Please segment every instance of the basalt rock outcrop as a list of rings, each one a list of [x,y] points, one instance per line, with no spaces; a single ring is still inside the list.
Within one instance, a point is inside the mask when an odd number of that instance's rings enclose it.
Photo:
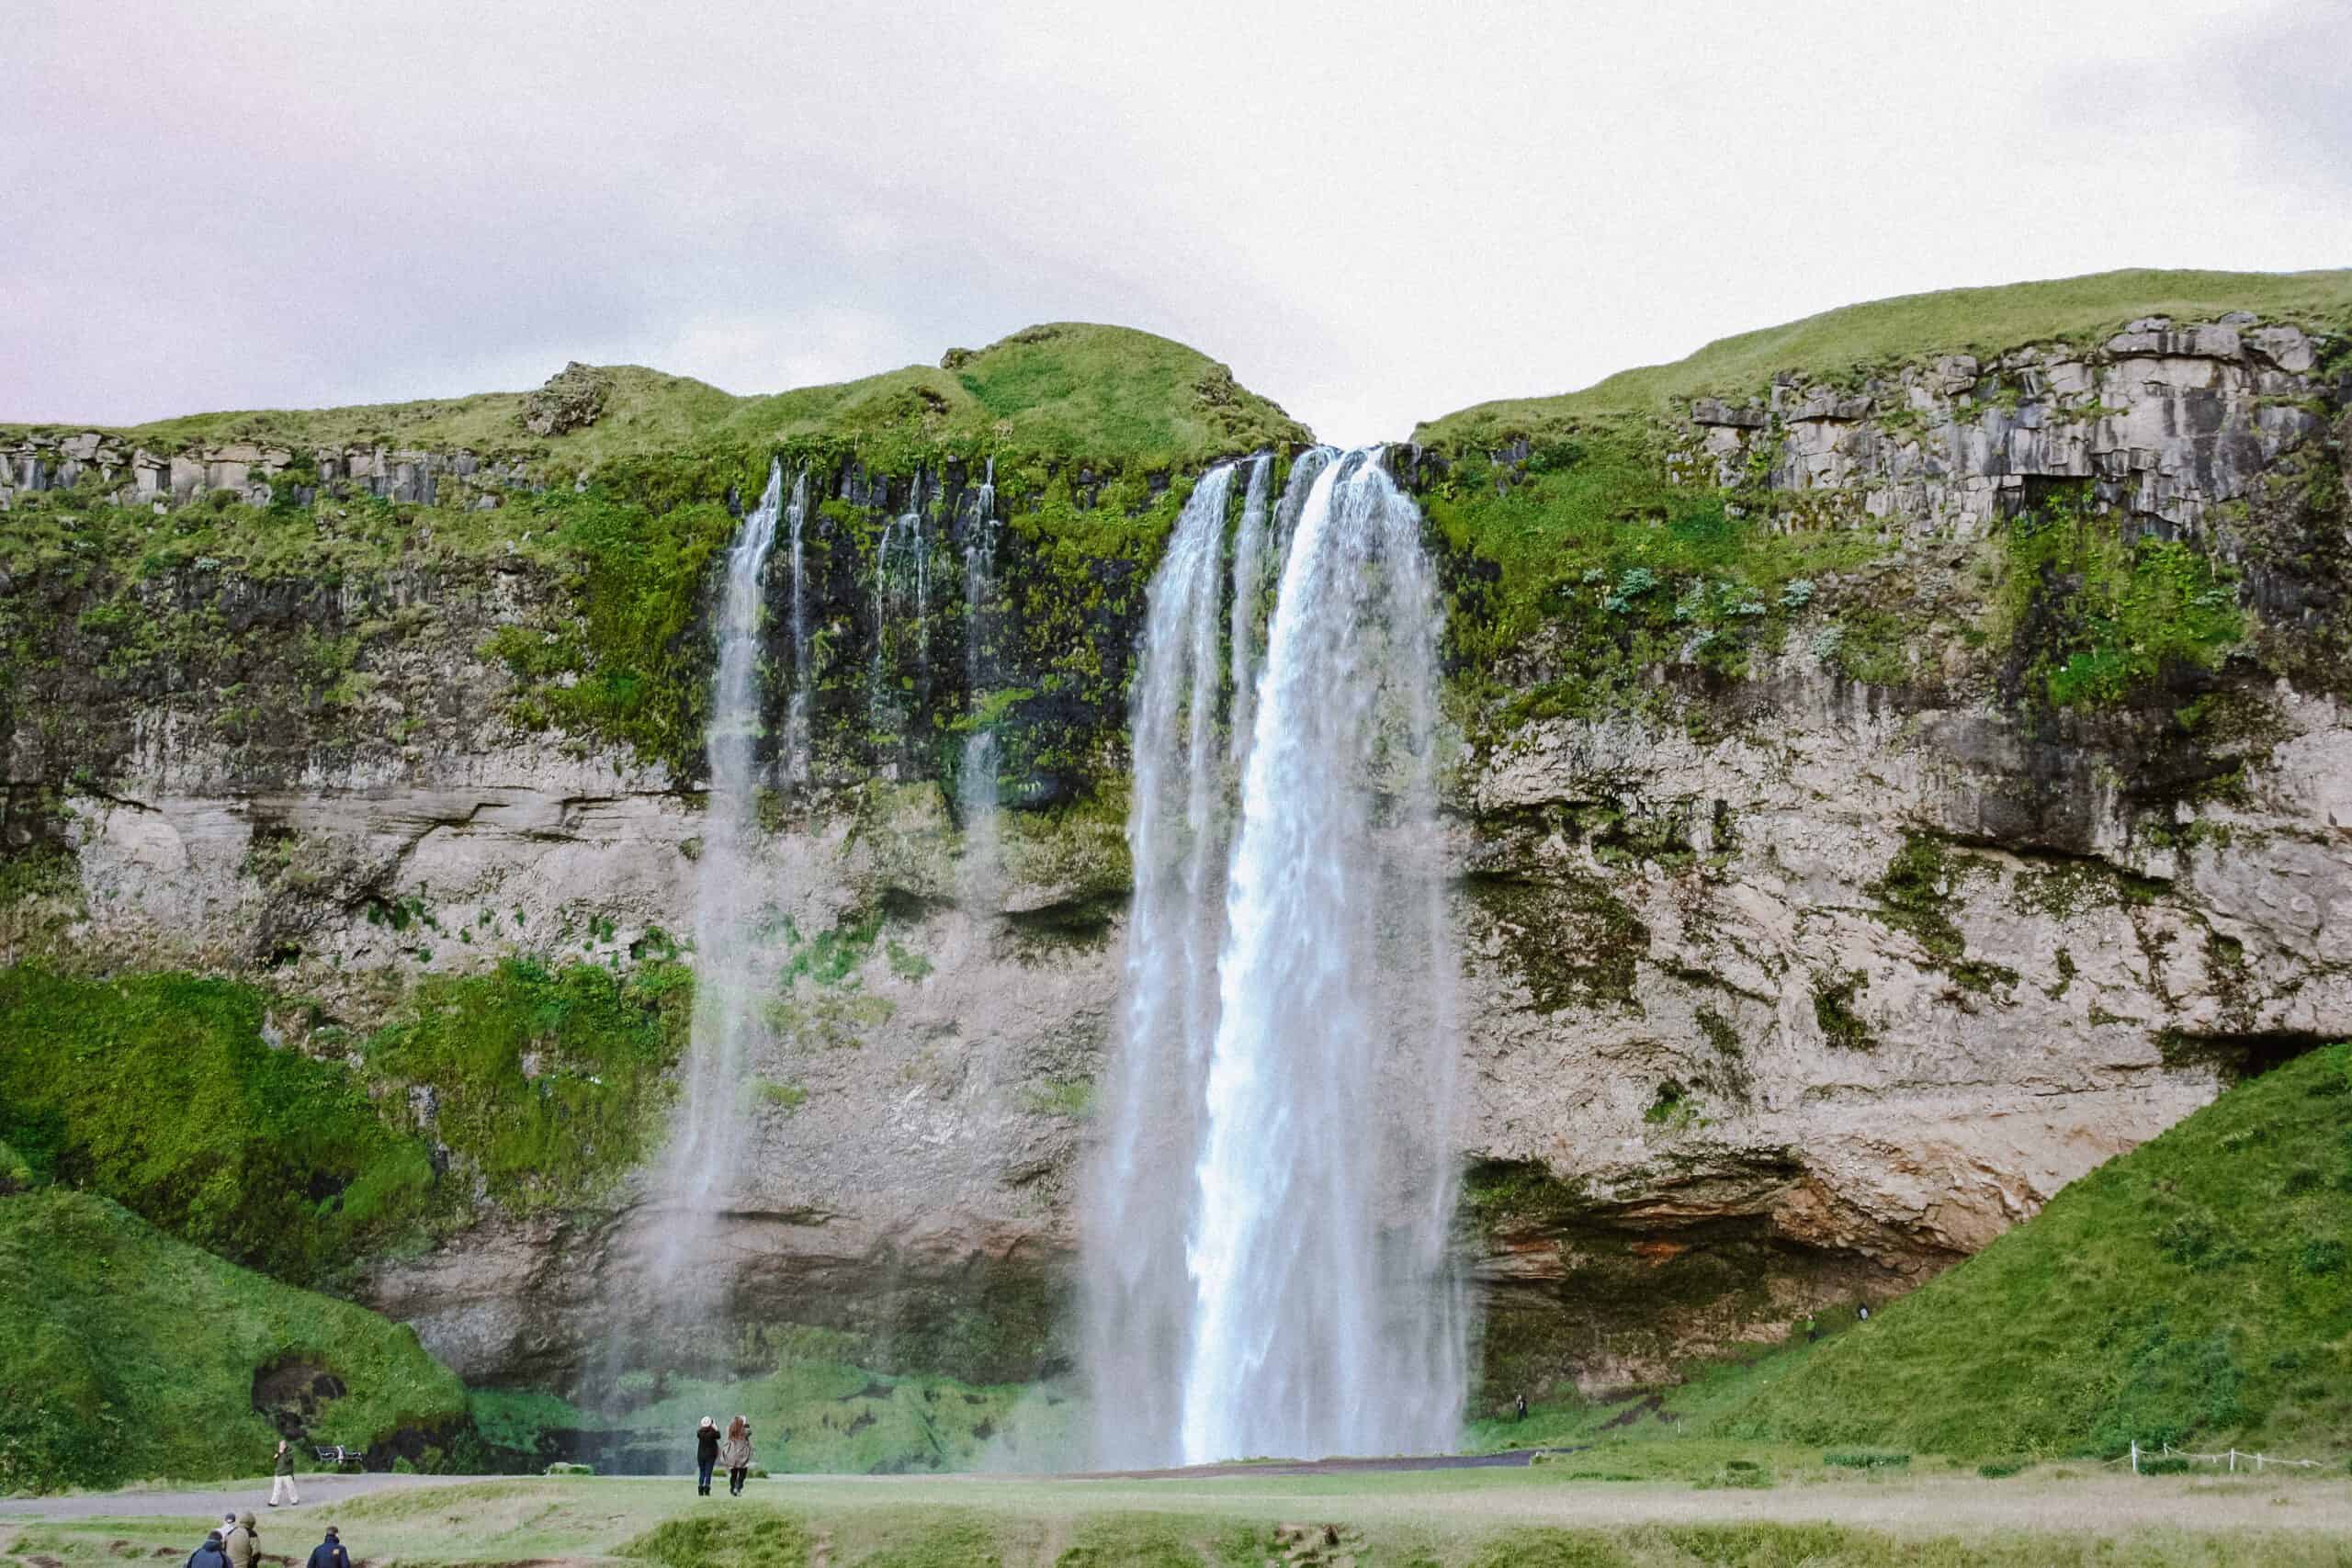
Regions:
[[[1804,622],[1735,679],[1669,660],[1653,673],[1658,701],[1607,714],[1462,721],[1445,809],[1462,969],[1464,1253],[1484,1292],[1489,1383],[1619,1383],[1821,1309],[1893,1295],[1983,1246],[2080,1173],[2202,1105],[2230,1076],[2352,1030],[2352,724],[2331,639],[2344,588],[2346,385],[2335,344],[2288,324],[2143,320],[2096,344],[1935,358],[1832,388],[1792,381],[1673,410],[1664,437],[1686,479],[1770,493],[1780,527],[1869,531],[1884,549],[1819,594],[1866,597],[1917,620],[1899,677],[1858,682]],[[1118,1030],[1125,866],[1121,705],[1148,562],[1105,554],[1091,592],[1049,597],[1062,561],[1011,526],[1036,499],[1011,492],[982,520],[968,467],[888,477],[839,458],[816,467],[808,603],[822,653],[816,788],[776,796],[763,856],[786,964],[746,1094],[752,1136],[724,1226],[731,1301],[745,1322],[814,1322],[857,1331],[876,1361],[1014,1381],[1055,1371],[1091,1086]],[[240,641],[175,677],[120,678],[96,655],[22,674],[6,699],[11,838],[71,854],[71,888],[0,910],[9,953],[255,974],[357,1026],[409,977],[528,951],[621,965],[688,928],[700,799],[695,761],[515,722],[516,665],[490,651],[503,628],[551,629],[571,614],[565,580],[527,551],[330,581],[254,583],[195,566],[150,585],[159,606],[203,609]],[[2026,700],[2006,653],[1965,636],[2002,522],[2061,492],[2133,534],[2195,540],[2235,570],[2253,657],[2192,674],[2163,706],[2060,709]],[[483,1219],[424,1256],[373,1260],[357,1289],[470,1379],[570,1386],[613,1349],[695,1351],[662,1313],[659,1204],[628,1183],[605,1208]],[[943,570],[967,528],[1005,525],[1006,621],[1030,627],[994,682],[1046,743],[1014,751],[999,831],[978,840],[945,743],[970,701],[954,599],[927,601],[935,637],[887,630],[908,601],[869,571],[876,532],[911,511],[934,518]],[[0,448],[9,488],[41,491],[106,465],[138,502],[196,504],[222,488],[267,504],[295,473],[440,508],[487,505],[530,475],[462,452],[149,452],[78,433]],[[326,706],[276,646],[352,636],[361,625],[403,626],[359,658],[362,686]],[[38,577],[6,587],[80,637],[78,591]],[[598,416],[593,378],[548,391],[549,427]],[[1114,533],[1149,488],[1087,513]],[[1442,457],[1397,452],[1399,471],[1435,483]],[[1101,475],[1058,479],[1092,502]]]

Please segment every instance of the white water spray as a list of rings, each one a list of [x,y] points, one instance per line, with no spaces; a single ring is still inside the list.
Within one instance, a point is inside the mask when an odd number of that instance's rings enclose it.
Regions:
[[[1454,1438],[1466,1382],[1461,1299],[1447,1251],[1453,1205],[1451,973],[1436,845],[1432,759],[1439,604],[1415,510],[1369,452],[1313,454],[1295,467],[1269,540],[1259,474],[1245,495],[1227,622],[1235,716],[1248,715],[1248,735],[1213,745],[1220,574],[1231,469],[1213,470],[1195,491],[1150,588],[1144,657],[1133,703],[1135,909],[1128,934],[1127,1008],[1088,1229],[1085,1354],[1096,1404],[1096,1461],[1117,1465],[1446,1448]],[[1255,669],[1254,588],[1287,543],[1261,670]]]

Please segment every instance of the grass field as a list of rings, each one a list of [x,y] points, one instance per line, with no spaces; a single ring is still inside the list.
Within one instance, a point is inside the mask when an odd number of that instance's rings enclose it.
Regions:
[[[987,1478],[788,1478],[753,1482],[743,1499],[695,1499],[687,1483],[563,1478],[406,1488],[264,1519],[264,1550],[301,1555],[331,1521],[368,1568],[429,1562],[554,1563],[619,1560],[691,1568],[945,1568],[1050,1563],[1055,1568],[1228,1568],[1352,1563],[1361,1568],[1674,1568],[1697,1563],[1768,1568],[1875,1568],[1879,1565],[2342,1565],[2352,1524],[2352,1481],[2131,1476],[2043,1470],[1996,1482],[1949,1472],[1853,1477],[1789,1453],[1763,1487],[1589,1482],[1554,1469],[1146,1481]],[[0,1517],[0,1549],[28,1568],[74,1568],[187,1551],[201,1518],[74,1517],[62,1501],[51,1517]]]

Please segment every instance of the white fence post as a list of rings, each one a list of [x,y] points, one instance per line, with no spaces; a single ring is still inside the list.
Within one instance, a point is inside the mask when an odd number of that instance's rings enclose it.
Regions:
[[[2135,1438],[2131,1445],[2131,1462],[2132,1472],[2135,1475],[2139,1473],[2139,1447]]]

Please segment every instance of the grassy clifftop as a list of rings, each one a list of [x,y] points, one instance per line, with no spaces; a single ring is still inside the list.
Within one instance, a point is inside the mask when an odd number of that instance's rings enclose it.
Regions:
[[[0,1493],[119,1483],[148,1477],[266,1473],[278,1431],[257,1405],[285,1410],[316,1441],[367,1447],[404,1427],[438,1428],[463,1419],[466,1395],[458,1379],[424,1351],[413,1332],[356,1306],[277,1283],[161,1234],[124,1209],[91,1194],[51,1189],[0,1198]]]
[[[1765,387],[1778,372],[1829,380],[1949,353],[1988,356],[2033,343],[2098,341],[2143,315],[2205,321],[2233,310],[2252,310],[2266,320],[2341,327],[2352,325],[2352,269],[2279,274],[2131,268],[2069,278],[1922,293],[1845,307],[1791,322],[1716,340],[1679,362],[1628,369],[1574,393],[1487,401],[1423,423],[1414,431],[1416,443],[1444,449],[1492,446],[1521,435],[1540,440],[1598,416],[1661,412],[1672,402],[1710,395],[1744,397]]]
[[[408,448],[456,448],[593,468],[610,460],[707,446],[787,446],[835,443],[876,448],[885,464],[900,450],[1014,451],[1033,456],[1184,465],[1226,453],[1308,439],[1308,433],[1268,400],[1238,385],[1227,367],[1182,344],[1124,327],[1067,322],[1033,326],[978,351],[950,350],[940,367],[910,367],[842,383],[747,397],[640,367],[578,367],[544,392],[510,392],[312,411],[248,411],[194,414],[122,429],[114,434],[160,454],[237,440],[299,449],[386,444]],[[529,424],[568,398],[594,422],[538,434]]]

